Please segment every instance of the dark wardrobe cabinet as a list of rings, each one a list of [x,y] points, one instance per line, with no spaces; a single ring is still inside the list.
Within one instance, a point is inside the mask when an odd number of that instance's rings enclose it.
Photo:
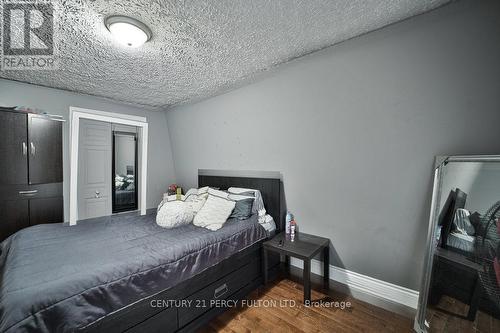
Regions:
[[[6,238],[20,229],[37,224],[63,222],[63,185],[62,140],[62,122],[50,118],[46,116],[4,110],[0,109],[0,241]]]

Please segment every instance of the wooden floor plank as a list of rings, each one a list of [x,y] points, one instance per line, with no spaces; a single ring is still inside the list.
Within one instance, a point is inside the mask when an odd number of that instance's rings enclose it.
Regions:
[[[311,317],[328,321],[342,327],[343,326],[347,329],[357,332],[365,332],[369,327],[369,321],[367,320],[361,323],[355,317],[354,319],[342,313],[344,311],[351,311],[349,310],[339,310],[330,308],[308,307],[302,305],[302,291],[296,292],[294,293],[288,289],[288,286],[284,285],[279,285],[273,288],[273,293],[282,298],[296,301],[301,310]],[[313,300],[318,298],[313,296]]]
[[[348,309],[315,307],[310,308],[316,312],[337,321],[344,322],[349,321],[351,324],[351,328],[356,328],[361,331],[374,330],[388,332],[407,332],[411,331],[411,326],[409,321],[405,319],[403,324],[394,319],[391,313],[355,299],[344,295],[342,301],[349,301],[353,307]],[[301,302],[302,290],[301,286],[297,284],[293,286],[293,289],[299,290],[299,294],[289,295],[285,295],[291,298],[296,296],[295,300]],[[277,286],[276,290],[286,289],[292,287],[289,283],[284,283]],[[316,292],[312,292],[312,298],[317,300],[325,297],[325,295]]]
[[[478,311],[475,323],[476,330],[481,333],[490,333],[491,331],[491,322],[492,318],[488,315],[482,312],[483,311]]]
[[[276,305],[267,307],[261,306],[242,306],[230,309],[213,320],[198,333],[219,332],[243,333],[256,332],[293,332],[297,333],[348,332],[411,332],[412,320],[357,300],[349,296],[331,291],[328,295],[312,290],[312,300],[350,302],[353,307],[341,309],[333,307],[313,306],[304,306],[303,301],[303,291],[301,285],[290,280],[284,279],[273,284],[266,288],[261,288],[249,295],[249,299]],[[286,303],[294,300],[295,304]]]
[[[500,320],[496,318],[491,318],[491,332],[500,332]]]
[[[281,315],[285,318],[290,318],[290,321],[306,332],[350,332],[349,327],[335,322],[322,317],[318,317],[318,315],[310,312],[309,308],[295,306],[297,307],[291,307],[279,308],[275,310],[277,315]],[[274,290],[266,294],[270,299],[279,301],[284,298]]]
[[[199,333],[223,332],[227,333],[276,332],[314,333],[331,332],[412,332],[413,320],[358,300],[350,296],[336,292],[332,290],[326,294],[313,290],[311,296],[313,301],[317,300],[350,302],[353,307],[344,309],[332,307],[311,306],[307,307],[303,303],[303,289],[301,284],[288,279],[284,279],[270,284],[267,288],[262,287],[251,293],[246,299],[277,304],[281,301],[295,300],[295,306],[286,305],[264,307],[260,306],[240,306],[227,311],[216,318]],[[450,297],[443,296],[438,304],[429,308],[427,314],[430,324],[430,333],[460,332],[483,333],[495,333],[500,332],[500,321],[478,310],[475,322],[464,319],[468,310],[468,306]]]
[[[427,318],[429,318],[430,328],[430,332],[434,333],[461,332],[484,333],[493,333],[500,332],[500,321],[481,311],[477,312],[476,317],[474,321],[470,321],[466,319],[469,308],[469,306],[457,300],[447,296],[442,296],[438,304],[428,307]]]
[[[429,319],[428,321],[430,325],[430,327],[429,331],[432,333],[443,333],[445,329],[448,317],[448,316],[443,313],[442,312],[431,309],[427,310],[429,311],[427,318]]]

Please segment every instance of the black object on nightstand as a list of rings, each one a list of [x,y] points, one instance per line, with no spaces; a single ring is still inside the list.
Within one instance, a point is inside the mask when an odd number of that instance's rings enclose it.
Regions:
[[[288,239],[283,231],[270,240],[263,243],[263,260],[264,284],[267,284],[268,278],[268,273],[267,269],[268,263],[268,251],[276,252],[284,255],[298,258],[303,260],[304,264],[303,274],[304,294],[304,302],[311,302],[311,294],[310,271],[311,259],[317,255],[321,251],[323,251],[323,256],[324,272],[323,276],[325,289],[329,289],[329,239],[303,233],[297,233],[293,242]]]

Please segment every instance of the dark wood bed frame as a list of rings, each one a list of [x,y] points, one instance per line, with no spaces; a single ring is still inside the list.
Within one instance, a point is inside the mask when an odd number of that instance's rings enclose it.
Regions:
[[[157,294],[142,300],[111,314],[87,327],[82,331],[89,332],[192,332],[206,324],[212,319],[221,313],[227,310],[229,304],[243,299],[252,291],[261,285],[263,281],[262,266],[262,241],[237,253],[174,287],[164,290]],[[232,186],[260,190],[268,214],[272,216],[276,222],[277,232],[284,230],[284,208],[281,182],[279,178],[234,177],[198,175],[198,187],[209,186],[224,190]],[[268,258],[270,273],[276,272],[280,259],[278,254]],[[167,307],[174,301],[178,301],[176,305]]]

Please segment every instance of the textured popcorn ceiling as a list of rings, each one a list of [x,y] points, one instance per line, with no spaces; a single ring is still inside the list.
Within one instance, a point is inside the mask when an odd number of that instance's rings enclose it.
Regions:
[[[59,69],[52,71],[0,71],[0,77],[105,97],[124,102],[164,109],[172,105],[210,96],[239,84],[246,78],[286,61],[437,7],[450,0],[227,0],[223,1],[139,0],[128,1],[88,0],[53,0],[58,8],[56,15],[56,32],[59,42]],[[148,25],[153,33],[153,39],[138,49],[125,48],[113,40],[103,23],[105,16],[118,14],[127,15],[138,19]]]

